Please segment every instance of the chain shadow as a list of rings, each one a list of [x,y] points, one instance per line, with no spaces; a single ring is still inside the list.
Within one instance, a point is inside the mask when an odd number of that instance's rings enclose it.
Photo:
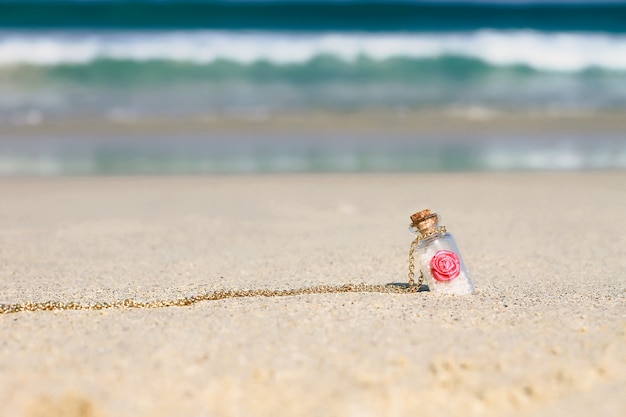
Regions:
[[[408,283],[404,282],[391,282],[384,285],[387,287],[395,288],[398,289],[407,290],[411,287]],[[416,292],[429,292],[429,288],[428,286],[423,284],[418,288]]]

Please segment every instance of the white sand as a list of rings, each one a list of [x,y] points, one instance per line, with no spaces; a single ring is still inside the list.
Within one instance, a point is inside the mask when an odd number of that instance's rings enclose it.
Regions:
[[[623,416],[626,408],[626,172],[589,173],[214,177],[208,178],[6,179],[0,181],[0,303],[53,300],[98,301],[171,298],[222,288],[290,288],[318,284],[405,282],[406,256],[412,236],[406,231],[412,212],[429,207],[441,214],[442,221],[455,236],[479,293],[465,298],[441,297],[425,292],[410,295],[343,294],[237,299],[198,303],[193,307],[138,310],[31,312],[0,316],[0,416],[409,416],[424,415]]]

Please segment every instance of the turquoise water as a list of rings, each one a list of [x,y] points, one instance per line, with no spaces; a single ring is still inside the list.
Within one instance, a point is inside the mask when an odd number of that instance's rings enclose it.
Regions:
[[[189,173],[359,171],[403,171],[624,168],[624,137],[546,137],[540,140],[505,135],[497,140],[483,137],[465,137],[458,141],[418,135],[391,142],[385,137],[337,138],[331,141],[295,133],[287,140],[257,136],[259,141],[236,137],[171,138],[147,141],[129,137],[98,138],[88,134],[76,141],[54,137],[25,140],[2,133],[3,128],[85,118],[111,121],[194,117],[269,117],[276,113],[385,111],[398,112],[417,109],[464,110],[575,114],[582,112],[623,111],[626,107],[626,2],[622,1],[343,1],[92,1],[0,0],[0,175],[42,174]]]
[[[514,108],[580,108],[591,109],[624,108],[626,97],[626,1],[323,1],[233,1],[102,0],[94,1],[0,0],[0,123],[35,109],[44,117],[105,115],[119,111],[144,115],[211,111],[315,109],[478,106]]]
[[[481,0],[230,0],[1,0],[0,5],[0,26],[10,28],[62,28],[189,29],[208,28],[219,29],[323,31],[469,31],[488,27],[494,29],[518,29],[525,28],[543,31],[597,31],[624,32],[625,2],[620,0]]]

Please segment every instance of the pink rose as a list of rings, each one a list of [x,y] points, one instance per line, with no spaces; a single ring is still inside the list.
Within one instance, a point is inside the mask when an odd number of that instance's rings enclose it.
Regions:
[[[445,250],[440,250],[432,257],[430,264],[431,272],[434,278],[439,281],[450,281],[456,278],[460,273],[460,261],[458,255],[453,252]]]

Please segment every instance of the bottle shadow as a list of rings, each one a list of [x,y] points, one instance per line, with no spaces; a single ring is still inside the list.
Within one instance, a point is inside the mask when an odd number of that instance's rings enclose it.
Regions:
[[[387,287],[395,288],[396,289],[407,290],[411,287],[408,283],[404,282],[391,282],[384,285]],[[428,292],[430,288],[426,285],[421,285],[417,290],[416,292]]]

